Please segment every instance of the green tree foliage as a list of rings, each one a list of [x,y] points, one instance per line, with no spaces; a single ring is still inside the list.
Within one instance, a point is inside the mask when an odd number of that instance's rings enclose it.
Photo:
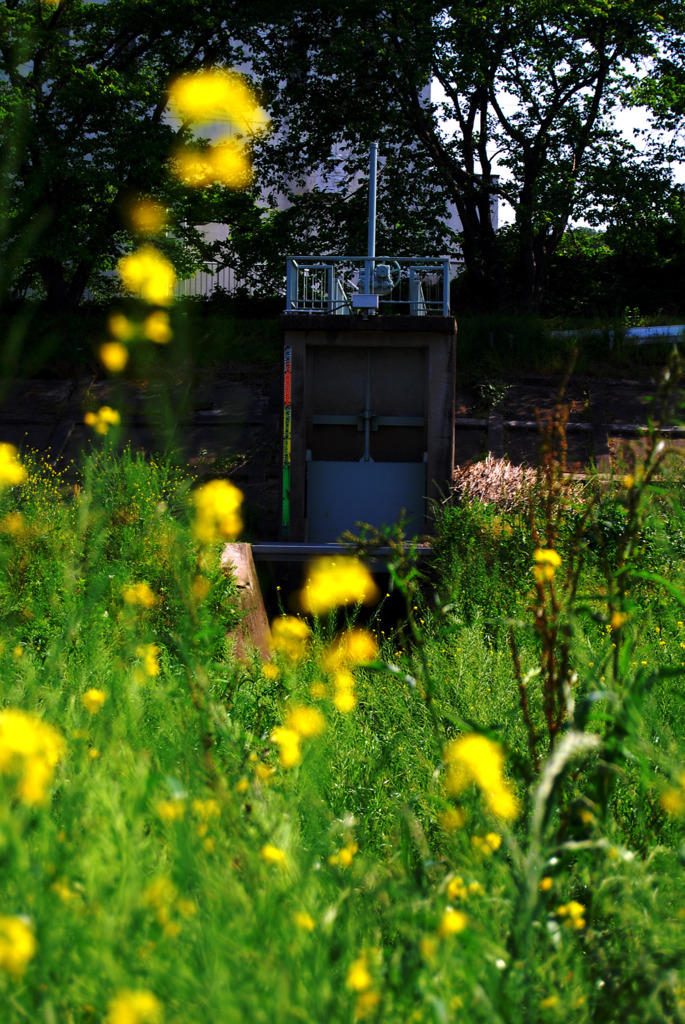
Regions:
[[[58,3],[11,0],[0,5],[0,129],[3,151],[0,173],[0,244],[5,266],[5,290],[12,281],[16,290],[39,284],[53,310],[73,309],[100,272],[110,269],[132,242],[125,208],[137,196],[153,196],[169,209],[174,226],[161,243],[180,271],[191,271],[213,254],[194,224],[234,219],[237,208],[249,210],[254,201],[248,195],[234,196],[217,187],[197,192],[183,187],[169,174],[167,162],[171,147],[187,137],[188,127],[170,124],[165,118],[165,91],[171,78],[184,70],[212,63],[235,64],[243,50],[234,40],[246,15],[243,4],[210,2],[198,6],[185,0],[155,4],[149,2],[62,0]]]
[[[381,6],[361,0],[345,4],[296,5],[295,14],[266,32],[262,49],[254,55],[255,66],[270,92],[277,133],[260,158],[276,191],[287,192],[287,182],[296,182],[289,195],[298,210],[306,201],[311,230],[323,247],[335,237],[359,244],[363,223],[359,188],[368,142],[377,136],[387,160],[380,179],[381,247],[411,242],[417,223],[416,251],[441,242],[439,226],[446,202],[456,205],[463,229],[451,248],[463,254],[472,296],[482,306],[539,308],[547,285],[551,260],[572,217],[598,215],[625,187],[637,167],[654,195],[663,197],[669,178],[654,161],[645,165],[613,124],[613,115],[629,96],[636,72],[657,58],[662,39],[669,38],[682,3],[615,0],[508,2],[473,0],[448,5],[438,0],[390,0]],[[347,140],[349,147],[336,172],[353,187],[337,204],[326,193],[300,200],[297,189],[312,169],[330,159],[332,146]],[[503,239],[491,225],[491,204],[503,201],[514,209],[516,260],[510,262],[511,234]],[[434,78],[441,84],[445,101],[427,102],[425,90]]]

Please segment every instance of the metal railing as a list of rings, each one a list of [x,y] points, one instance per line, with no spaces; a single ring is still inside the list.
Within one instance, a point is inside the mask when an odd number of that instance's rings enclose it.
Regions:
[[[449,316],[449,296],[450,264],[448,259],[435,259],[416,257],[359,256],[355,257],[326,256],[322,257],[289,257],[286,263],[286,312],[326,313],[348,315],[361,306],[366,311],[373,307],[385,314],[436,315]],[[360,296],[378,296],[377,301],[364,301]]]

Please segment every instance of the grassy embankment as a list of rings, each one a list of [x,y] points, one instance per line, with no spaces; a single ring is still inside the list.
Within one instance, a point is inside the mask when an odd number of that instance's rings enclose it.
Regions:
[[[21,470],[7,457],[0,511],[2,708],[0,712],[0,999],[3,1023],[112,1024],[380,1020],[390,1022],[676,1021],[685,1019],[682,955],[685,784],[682,704],[684,657],[682,473],[654,443],[641,470],[611,488],[568,492],[551,451],[536,487],[513,512],[469,502],[443,511],[436,561],[422,581],[401,544],[392,565],[394,585],[406,601],[405,628],[388,636],[369,604],[365,632],[348,633],[360,620],[349,598],[373,589],[362,568],[329,567],[302,595],[303,609],[320,613],[282,620],[273,662],[237,662],[225,634],[234,621],[232,583],[220,572],[218,529],[231,536],[237,525],[230,501],[194,497],[176,471],[117,453],[114,426],[86,463],[75,494],[37,461]]]

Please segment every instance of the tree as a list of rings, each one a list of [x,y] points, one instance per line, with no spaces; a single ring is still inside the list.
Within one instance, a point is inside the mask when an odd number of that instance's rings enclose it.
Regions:
[[[654,58],[682,0],[464,0],[450,5],[436,0],[389,0],[380,8],[369,0],[354,0],[344,4],[296,5],[286,24],[270,26],[252,60],[270,98],[276,133],[257,158],[278,190],[287,191],[287,182],[302,179],[330,156],[332,144],[346,141],[349,148],[340,171],[350,190],[361,180],[368,141],[377,136],[388,158],[384,182],[386,221],[381,230],[390,238],[387,209],[404,213],[404,227],[422,222],[425,237],[436,237],[435,222],[426,231],[426,201],[409,204],[401,194],[433,197],[439,213],[448,201],[457,207],[462,227],[458,243],[472,289],[482,306],[540,308],[553,255],[571,218],[601,210],[615,188],[621,191],[639,154],[622,139],[612,120],[642,65]],[[507,259],[511,238],[502,239],[490,221],[493,200],[508,202],[515,214],[516,260]],[[666,194],[669,178],[656,161],[641,170]],[[435,78],[445,97],[427,102],[426,89]],[[330,202],[326,209],[329,224],[334,213]]]
[[[4,152],[0,168],[0,255],[16,289],[40,282],[52,310],[73,310],[98,273],[113,268],[119,256],[131,246],[130,202],[141,197],[152,197],[170,211],[170,229],[160,243],[180,271],[191,271],[214,254],[196,225],[231,218],[240,204],[248,209],[255,204],[250,195],[237,198],[220,187],[190,190],[169,174],[168,158],[173,146],[190,137],[187,124],[172,124],[165,118],[166,92],[170,80],[182,71],[214,63],[230,66],[242,59],[242,45],[235,41],[253,30],[241,0],[210,0],[198,6],[190,0],[155,3],[144,0],[61,0],[57,3],[32,0],[6,0],[0,7],[0,130]]]

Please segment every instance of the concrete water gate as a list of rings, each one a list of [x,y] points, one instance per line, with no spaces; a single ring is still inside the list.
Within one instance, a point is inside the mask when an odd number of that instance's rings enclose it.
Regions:
[[[451,316],[348,316],[290,312],[281,317],[284,345],[284,383],[282,537],[285,541],[316,544],[334,543],[345,530],[354,530],[357,522],[391,526],[405,509],[412,534],[426,532],[430,518],[430,502],[444,496],[450,484],[454,457],[456,322]]]

